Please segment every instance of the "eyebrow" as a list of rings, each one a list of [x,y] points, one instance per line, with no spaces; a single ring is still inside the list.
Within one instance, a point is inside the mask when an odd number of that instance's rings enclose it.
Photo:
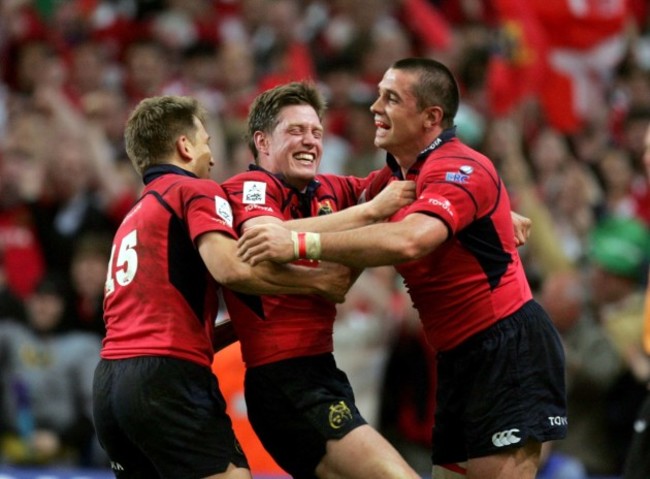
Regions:
[[[382,87],[380,84],[378,87],[378,91],[380,95],[382,94],[393,95],[398,97],[401,98],[401,95],[395,90],[391,88],[387,87]]]

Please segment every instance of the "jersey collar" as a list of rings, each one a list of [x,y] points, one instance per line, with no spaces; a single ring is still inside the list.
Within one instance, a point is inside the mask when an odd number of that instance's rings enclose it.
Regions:
[[[414,165],[426,159],[430,153],[456,137],[456,126],[443,130],[437,138],[417,155],[417,159]],[[392,154],[387,153],[386,158],[386,163],[394,175],[401,178],[401,168]]]
[[[162,164],[149,167],[143,174],[143,181],[145,185],[147,185],[159,177],[166,174],[177,174],[194,178],[199,178],[195,174],[189,171],[174,165],[168,164]]]
[[[280,173],[273,173],[255,164],[249,164],[249,171],[260,171],[265,173],[276,178],[286,187],[293,190],[300,195],[304,194],[312,197],[315,191],[321,186],[320,182],[314,179],[310,181],[305,190],[306,191],[300,191],[296,188],[287,182],[284,175]]]

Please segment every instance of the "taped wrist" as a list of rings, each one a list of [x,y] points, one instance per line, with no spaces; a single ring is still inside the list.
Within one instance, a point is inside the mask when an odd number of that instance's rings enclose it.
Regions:
[[[291,235],[294,249],[294,259],[304,259],[317,260],[320,258],[321,250],[320,233],[298,232],[291,231]]]

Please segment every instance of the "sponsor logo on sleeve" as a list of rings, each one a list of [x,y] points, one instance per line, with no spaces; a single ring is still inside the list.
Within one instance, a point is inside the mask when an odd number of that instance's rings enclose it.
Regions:
[[[259,210],[271,213],[274,211],[271,207],[262,205],[249,204],[243,209],[248,212],[256,210]]]
[[[224,199],[218,196],[215,196],[215,209],[216,213],[228,226],[232,227],[233,223],[233,216],[231,207],[229,203]]]
[[[447,200],[442,200],[435,198],[429,198],[428,201],[432,206],[441,208],[443,210],[451,217],[454,217],[454,214],[451,208],[451,203]]]
[[[243,187],[242,203],[247,204],[264,204],[265,202],[266,183],[262,182],[250,181],[245,181]]]
[[[469,180],[469,175],[460,173],[461,172],[446,172],[445,176],[445,180],[449,182],[453,182],[463,184],[467,183]]]

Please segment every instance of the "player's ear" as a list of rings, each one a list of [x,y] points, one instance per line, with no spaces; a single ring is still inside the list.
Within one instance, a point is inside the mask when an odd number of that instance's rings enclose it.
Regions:
[[[425,108],[424,113],[425,117],[424,122],[425,128],[431,128],[438,125],[442,122],[444,114],[442,108],[438,106],[432,106]]]
[[[269,151],[268,137],[264,132],[260,131],[256,131],[253,136],[253,140],[258,151],[258,152],[266,155]]]
[[[180,135],[176,141],[176,148],[177,152],[181,159],[185,161],[189,162],[193,160],[193,144],[186,135]]]

